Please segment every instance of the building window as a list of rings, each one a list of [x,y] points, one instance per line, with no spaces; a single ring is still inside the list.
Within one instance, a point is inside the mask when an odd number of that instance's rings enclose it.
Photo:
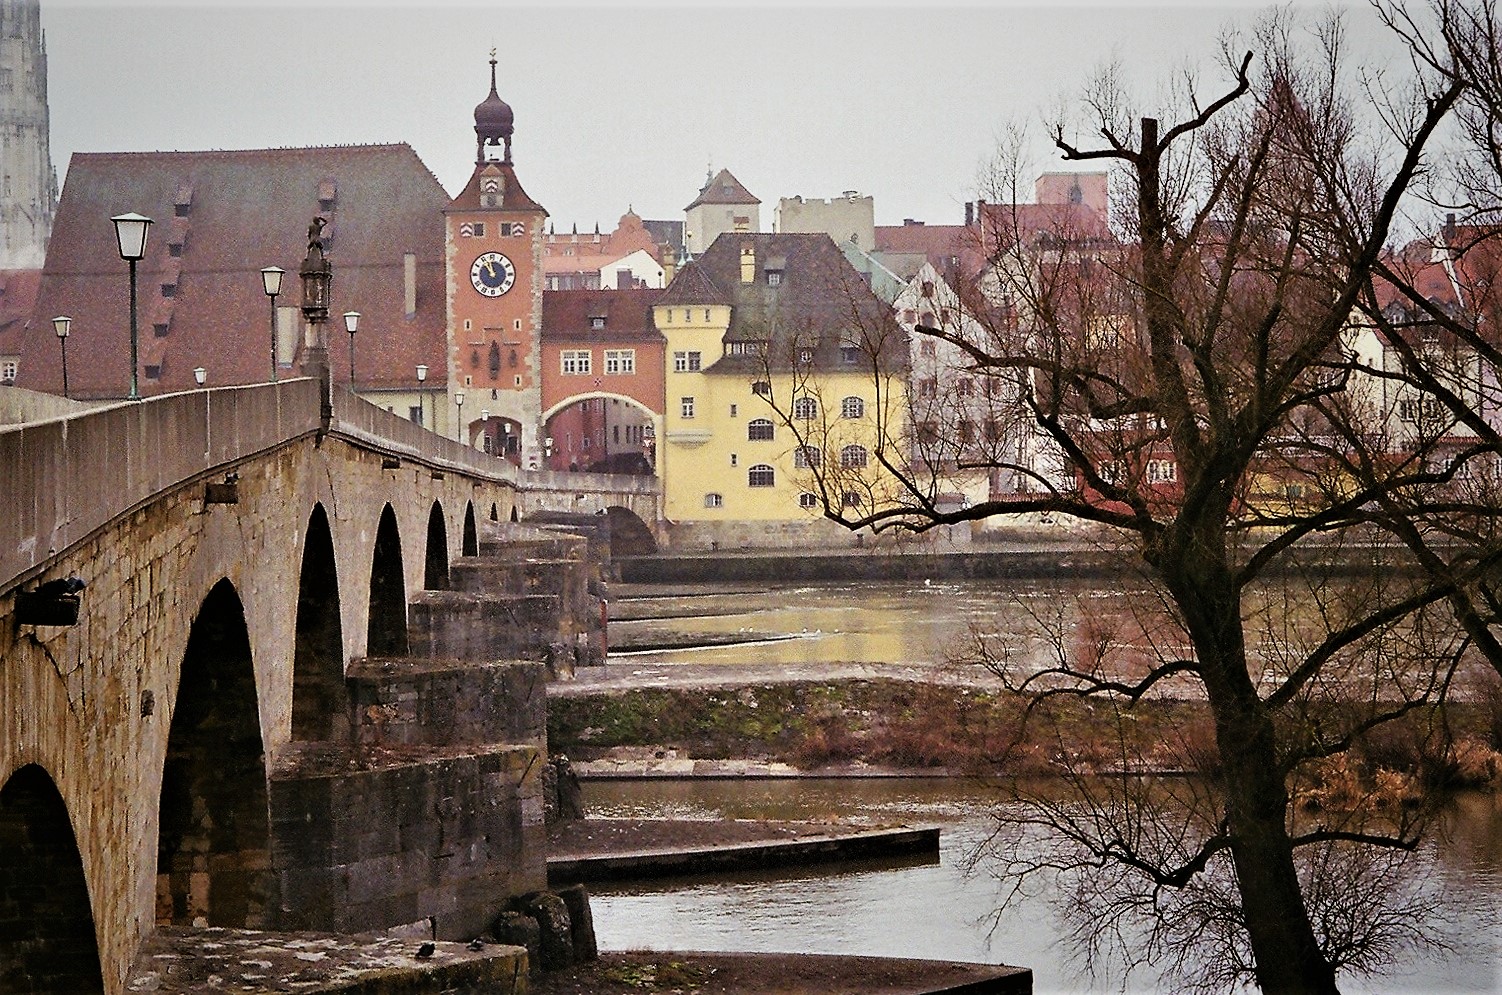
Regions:
[[[926,378],[919,381],[917,394],[919,398],[926,399],[932,399],[936,397],[937,385],[936,379],[932,378]]]
[[[738,466],[738,454],[732,452],[729,456],[729,462],[730,466],[734,467]]]
[[[920,356],[930,358],[936,356],[936,343],[930,339],[920,341],[919,346]]]
[[[799,364],[805,366],[811,364],[814,358],[814,349],[804,347],[798,349],[796,357]]]
[[[816,399],[806,396],[795,399],[793,407],[793,414],[796,419],[811,420],[818,416],[818,405]]]
[[[173,242],[168,245],[169,251],[169,256],[175,258],[180,258],[182,255],[183,246],[181,243]]]
[[[738,405],[735,403],[731,403],[729,407],[729,417],[734,418],[738,417]]]
[[[957,441],[963,445],[968,445],[974,440],[974,423],[967,419],[962,419],[957,424]]]
[[[175,283],[163,283],[160,288],[162,298],[171,298],[175,297],[177,287]]]
[[[748,424],[747,435],[748,441],[772,441],[774,437],[774,426],[772,421],[768,419],[753,419]]]
[[[606,374],[635,374],[635,349],[625,349],[611,350],[607,349],[604,354]]]
[[[781,285],[783,273],[779,270],[766,270],[766,278],[767,286],[772,287],[777,287]]]
[[[604,316],[594,316],[590,318],[590,324],[592,329],[601,329],[605,328],[606,320]]]
[[[751,387],[753,395],[762,396],[770,396],[772,391],[770,382],[765,381],[757,381],[752,383]]]
[[[819,507],[819,501],[818,496],[810,492],[801,492],[798,500],[800,508],[807,509],[813,509]]]
[[[766,340],[745,340],[743,341],[733,341],[725,343],[725,354],[734,356],[745,355],[760,356],[766,354]]]
[[[858,363],[860,359],[860,351],[859,347],[853,346],[841,346],[840,353],[841,362],[847,365],[854,365]]]
[[[822,451],[816,446],[801,446],[794,450],[794,466],[798,469],[818,468],[822,462]]]
[[[704,494],[704,508],[719,508],[723,507],[723,495],[717,493],[712,492]]]
[[[1147,479],[1150,484],[1165,483],[1176,481],[1177,477],[1176,463],[1171,460],[1149,460],[1147,464]]]
[[[973,381],[969,378],[959,378],[956,382],[956,392],[957,396],[966,397],[972,396],[973,392]]]
[[[170,327],[168,323],[165,322],[153,323],[153,336],[157,338],[167,337],[169,333]]]
[[[423,406],[409,406],[409,421],[422,425]]]
[[[709,323],[711,319],[711,313],[710,309],[706,308],[704,310],[704,322]]]
[[[675,372],[695,372],[701,370],[701,353],[697,351],[678,351],[673,354]]]
[[[15,360],[6,360],[0,363],[0,381],[8,383],[13,383],[18,375],[18,362]]]
[[[868,465],[868,451],[862,446],[853,444],[841,448],[840,459],[841,466],[847,468],[862,468]]]
[[[924,421],[917,424],[917,437],[919,442],[923,444],[933,444],[937,442],[939,436],[937,423],[933,421]]]
[[[684,419],[690,419],[694,418],[695,399],[691,396],[687,396],[680,399],[680,416]]]
[[[561,370],[563,374],[575,374],[586,375],[592,372],[592,353],[588,350],[562,350],[561,355]]]
[[[161,374],[161,369],[160,365],[154,364],[149,364],[143,367],[144,375],[146,379],[153,380],[159,379]]]
[[[775,472],[772,466],[764,464],[759,464],[748,468],[748,486],[753,487],[775,487]]]
[[[859,506],[860,502],[860,496],[858,492],[854,491],[844,491],[842,498],[842,506],[848,508],[855,508]]]
[[[841,403],[841,417],[848,419],[858,419],[864,417],[864,400],[857,396],[846,396]]]

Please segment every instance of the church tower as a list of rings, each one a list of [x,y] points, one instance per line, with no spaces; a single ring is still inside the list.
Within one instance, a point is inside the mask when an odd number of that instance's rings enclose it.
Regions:
[[[512,160],[513,111],[497,94],[495,51],[491,51],[491,92],[474,110],[477,157],[474,171],[464,190],[446,207],[446,268],[450,399],[460,413],[460,438],[470,445],[502,455],[528,469],[541,466],[541,326],[545,209],[531,199],[518,182]]]
[[[0,160],[3,185],[0,189],[0,270],[41,269],[57,203],[57,181],[50,157],[46,54],[40,23],[39,0],[0,0],[0,133],[5,134]]]

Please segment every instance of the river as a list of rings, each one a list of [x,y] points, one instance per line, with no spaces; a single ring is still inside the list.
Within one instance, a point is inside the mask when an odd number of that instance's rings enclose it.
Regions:
[[[944,828],[938,865],[856,867],[593,888],[596,929],[605,949],[788,951],[947,959],[1023,965],[1034,969],[1036,992],[1155,992],[1161,987],[1152,969],[1090,976],[1065,943],[1047,891],[1031,892],[995,914],[1002,886],[983,864],[967,872],[968,858],[993,829],[992,812],[1011,803],[995,789],[972,781],[908,778],[873,780],[684,781],[592,782],[586,785],[585,804],[593,815],[717,818],[838,819],[875,824],[927,824]],[[662,597],[626,602],[629,615],[658,617],[612,624],[612,645],[652,643],[674,633],[735,634],[753,644],[618,653],[595,681],[672,683],[676,674],[891,672],[941,666],[949,648],[980,619],[1017,630],[1057,601],[1044,587],[1027,587],[1020,602],[1010,599],[1011,586],[992,582],[935,584],[802,586],[798,591]],[[1449,949],[1410,953],[1380,977],[1342,978],[1343,992],[1502,992],[1502,797],[1471,793],[1456,800],[1443,829],[1420,853],[1421,875],[1444,883]],[[1101,617],[1116,617],[1122,594],[1076,590],[1077,601]]]

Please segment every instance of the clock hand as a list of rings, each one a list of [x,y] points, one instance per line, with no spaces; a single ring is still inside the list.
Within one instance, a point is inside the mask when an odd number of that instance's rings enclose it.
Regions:
[[[493,278],[495,277],[494,260],[487,260],[486,264],[487,272]]]

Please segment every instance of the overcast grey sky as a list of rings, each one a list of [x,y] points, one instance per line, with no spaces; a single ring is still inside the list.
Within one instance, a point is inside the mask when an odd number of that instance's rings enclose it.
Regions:
[[[629,206],[647,218],[680,219],[711,167],[727,167],[761,200],[764,226],[781,196],[830,197],[850,188],[875,197],[877,223],[957,223],[1006,122],[1032,119],[1059,96],[1074,94],[1093,71],[1114,55],[1146,95],[1177,66],[1198,61],[1213,75],[1218,32],[1230,21],[1248,22],[1258,8],[1225,4],[1075,6],[999,3],[932,9],[919,4],[758,6],[608,4],[543,8],[496,2],[437,5],[341,2],[308,7],[280,0],[258,5],[41,0],[49,54],[52,150],[61,181],[73,152],[226,149],[393,142],[408,142],[452,195],[468,177],[474,160],[473,108],[489,91],[489,49],[498,48],[500,94],[515,111],[514,157],[523,186],[548,209],[558,230],[609,230]],[[1382,40],[1365,3],[1344,4],[1355,35],[1379,63]]]

